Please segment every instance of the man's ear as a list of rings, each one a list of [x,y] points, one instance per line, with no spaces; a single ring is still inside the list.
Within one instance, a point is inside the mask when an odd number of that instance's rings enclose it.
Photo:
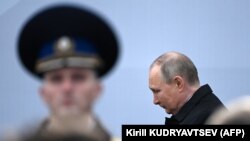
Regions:
[[[45,86],[41,86],[39,89],[39,94],[41,98],[42,98],[45,103],[48,103],[49,99],[48,95],[47,95]]]
[[[95,95],[94,99],[98,99],[102,93],[103,87],[100,81],[98,80],[97,80],[96,84],[97,82],[95,90]]]
[[[185,84],[183,83],[185,83],[183,78],[179,76],[175,76],[174,79],[173,79],[175,84],[179,91],[183,91],[184,87]]]

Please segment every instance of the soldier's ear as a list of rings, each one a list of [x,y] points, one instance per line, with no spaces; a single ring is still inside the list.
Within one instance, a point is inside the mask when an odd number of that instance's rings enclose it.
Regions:
[[[42,85],[39,89],[39,93],[40,97],[44,100],[43,101],[47,103],[49,98],[48,99],[48,95],[46,93],[46,88],[43,86]]]
[[[100,81],[98,80],[96,83],[95,87],[94,88],[94,94],[92,96],[92,100],[95,101],[101,96],[103,89],[103,87]]]
[[[96,99],[102,94],[103,88],[103,87],[100,81],[97,82],[96,91]]]

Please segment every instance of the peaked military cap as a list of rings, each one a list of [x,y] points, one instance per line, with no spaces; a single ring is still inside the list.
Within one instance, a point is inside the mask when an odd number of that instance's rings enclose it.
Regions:
[[[82,8],[70,5],[61,5],[59,6],[54,6],[43,10],[34,15],[24,26],[21,31],[18,40],[18,54],[21,62],[26,69],[32,74],[40,79],[46,72],[67,67],[81,67],[93,69],[97,72],[100,78],[109,72],[115,64],[117,60],[119,52],[117,38],[109,25],[101,18],[95,14]]]

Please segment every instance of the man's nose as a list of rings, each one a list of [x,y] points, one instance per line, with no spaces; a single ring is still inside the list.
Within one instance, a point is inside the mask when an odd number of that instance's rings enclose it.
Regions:
[[[69,80],[65,79],[62,84],[62,88],[63,92],[70,92],[72,90],[73,86],[73,84],[71,80]]]
[[[154,95],[153,103],[156,105],[160,104],[159,103],[159,100],[157,96]]]

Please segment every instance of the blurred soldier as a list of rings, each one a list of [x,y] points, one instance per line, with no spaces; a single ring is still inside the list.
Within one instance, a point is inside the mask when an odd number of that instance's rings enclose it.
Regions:
[[[250,96],[243,96],[236,100],[235,100],[228,105],[228,109],[222,108],[219,109],[214,113],[210,116],[206,123],[208,124],[217,125],[250,125]]]
[[[23,28],[19,37],[18,46],[18,51],[21,62],[26,69],[32,74],[43,81],[42,85],[39,91],[42,98],[49,110],[49,116],[35,132],[25,137],[30,140],[34,139],[56,137],[70,135],[84,136],[97,141],[107,141],[111,139],[110,135],[95,116],[93,112],[93,107],[95,102],[101,93],[102,89],[100,78],[107,74],[114,65],[118,57],[118,43],[114,34],[109,26],[99,17],[92,13],[78,7],[66,5],[51,7],[40,12],[30,19]]]

